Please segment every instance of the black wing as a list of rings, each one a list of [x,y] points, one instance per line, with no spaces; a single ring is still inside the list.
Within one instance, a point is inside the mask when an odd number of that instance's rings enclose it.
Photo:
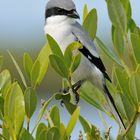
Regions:
[[[78,50],[92,63],[103,73],[104,77],[110,81],[111,81],[111,80],[106,72],[106,71],[105,67],[100,58],[101,57],[98,58],[92,55],[88,49],[84,46],[83,47],[83,48]]]

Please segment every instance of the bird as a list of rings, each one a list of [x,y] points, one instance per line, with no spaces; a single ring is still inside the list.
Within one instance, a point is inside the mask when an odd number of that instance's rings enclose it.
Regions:
[[[73,0],[48,0],[45,10],[45,23],[44,30],[45,34],[48,34],[55,39],[55,40],[59,45],[62,52],[64,53],[67,46],[73,42],[78,41],[82,46],[83,47],[77,50],[81,53],[81,60],[79,65],[75,72],[72,75],[72,79],[74,82],[82,85],[84,81],[89,81],[94,85],[100,90],[102,91],[105,97],[112,112],[112,113],[119,123],[121,129],[124,130],[126,129],[125,125],[122,118],[121,117],[113,99],[106,85],[106,80],[107,80],[111,81],[106,71],[106,69],[97,51],[96,47],[94,43],[90,38],[88,34],[83,28],[79,22],[76,20],[80,18],[80,17],[76,9],[76,8],[75,4]]]

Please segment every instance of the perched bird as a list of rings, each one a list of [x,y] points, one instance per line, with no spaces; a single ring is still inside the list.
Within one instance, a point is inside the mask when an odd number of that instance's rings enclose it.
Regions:
[[[85,81],[89,81],[97,87],[103,92],[113,114],[118,121],[122,129],[125,129],[125,126],[121,117],[119,113],[111,95],[109,92],[108,88],[107,88],[105,80],[108,79],[110,82],[110,79],[106,72],[105,66],[103,64],[98,53],[97,54],[96,48],[93,42],[90,38],[87,32],[85,32],[81,25],[75,20],[79,18],[79,17],[78,13],[77,13],[75,5],[73,1],[71,0],[49,0],[47,3],[45,11],[45,26],[44,28],[45,34],[48,34],[53,37],[60,46],[60,47],[63,53],[64,52],[67,46],[71,43],[75,41],[77,41],[81,43],[83,47],[77,51],[80,51],[82,56],[81,61],[79,66],[73,74],[72,76],[72,80],[81,84]]]

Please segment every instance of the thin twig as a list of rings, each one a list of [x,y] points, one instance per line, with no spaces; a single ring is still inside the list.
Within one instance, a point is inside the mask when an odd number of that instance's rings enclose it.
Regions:
[[[123,137],[124,138],[133,126],[135,123],[140,114],[139,112],[136,112],[134,118],[133,119],[126,129],[124,134]]]
[[[2,125],[0,123],[0,127],[2,130]]]

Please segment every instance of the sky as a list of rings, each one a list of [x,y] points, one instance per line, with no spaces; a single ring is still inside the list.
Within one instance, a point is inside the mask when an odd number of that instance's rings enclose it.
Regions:
[[[45,8],[46,0],[37,0],[39,1],[31,0],[0,0],[0,48],[9,49],[15,49],[15,51],[28,51],[32,52],[32,49],[40,50],[40,49],[43,45],[45,43],[44,30],[43,31],[44,23],[44,12]],[[105,0],[75,0],[76,5],[78,13],[82,14],[83,8],[85,3],[88,5],[89,9],[94,8],[98,9],[97,10],[98,16],[98,30],[97,34],[105,43],[109,44],[110,26],[110,22],[108,17],[106,5]],[[133,16],[136,21],[137,24],[140,25],[139,15],[140,11],[139,7],[140,3],[140,1],[136,0],[131,0],[133,12]]]
[[[2,51],[11,50],[16,53],[17,52],[24,53],[24,51],[26,51],[32,53],[36,50],[38,52],[45,43],[45,39],[43,27],[44,27],[44,13],[46,1],[44,0],[0,0],[0,52]],[[82,16],[82,13],[85,2],[88,5],[89,9],[93,8],[97,8],[98,18],[98,29],[97,36],[98,36],[108,45],[110,45],[110,29],[111,25],[108,16],[105,0],[75,0],[75,2],[77,9],[78,13]],[[95,124],[99,126],[103,129],[103,126],[101,126],[101,123],[98,117],[99,116],[92,116],[88,114],[94,114],[99,112],[95,111],[95,109],[92,113],[91,108],[92,107],[88,107],[88,110],[82,103],[82,114],[86,117]],[[140,0],[131,0],[133,15],[132,15],[138,25],[140,26]],[[113,120],[110,121],[106,116],[105,116],[108,121],[116,127],[112,130],[112,134],[115,136],[117,126]],[[73,140],[76,140],[76,135],[79,131],[79,124],[74,131]],[[65,111],[62,111],[62,116],[64,119],[65,123],[67,123],[68,119],[68,117],[65,118]],[[84,114],[87,109],[89,113]]]

